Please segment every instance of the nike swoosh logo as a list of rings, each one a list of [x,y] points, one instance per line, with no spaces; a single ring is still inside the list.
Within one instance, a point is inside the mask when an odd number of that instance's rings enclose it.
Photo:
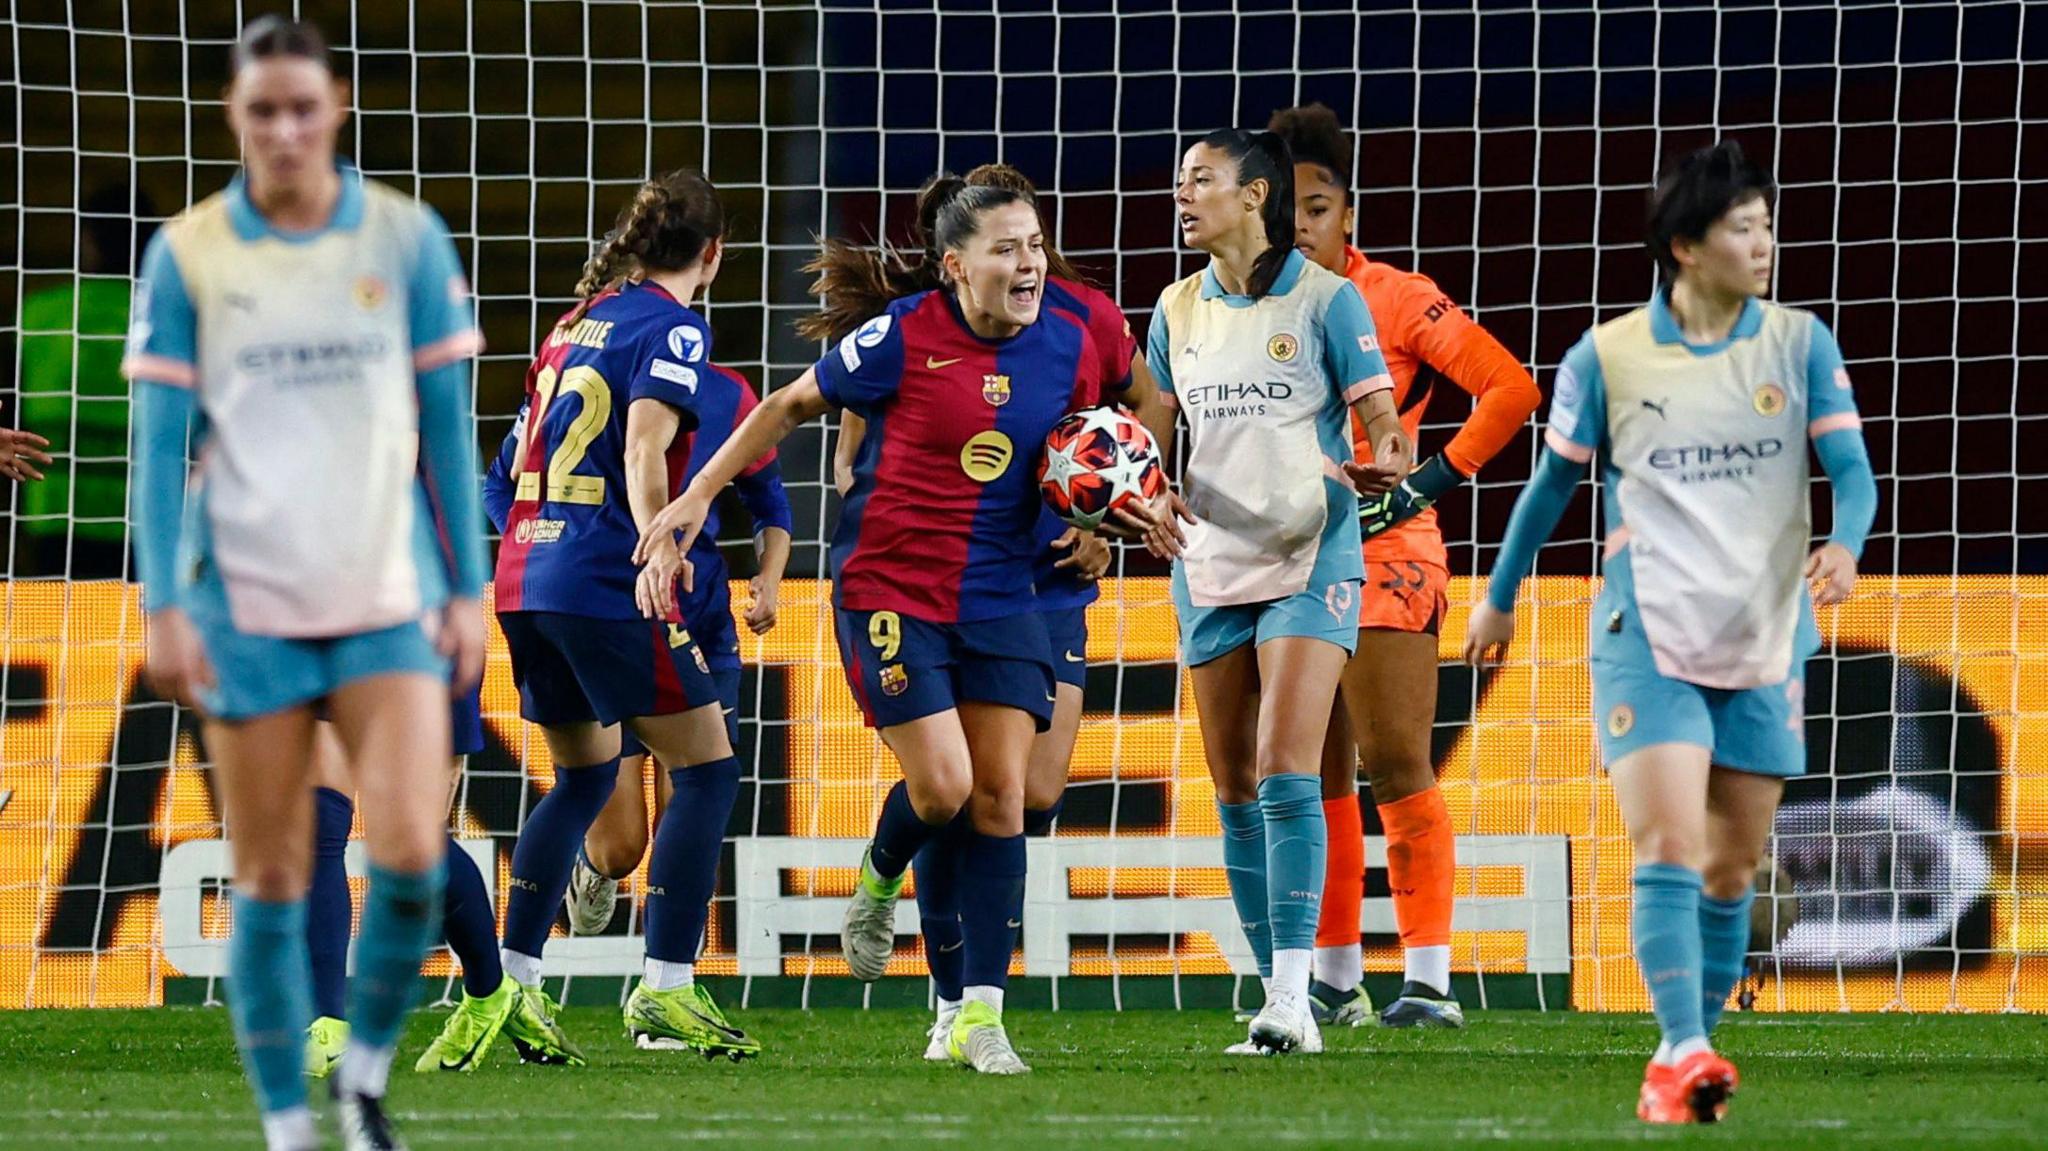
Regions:
[[[439,1061],[440,1069],[444,1071],[459,1071],[468,1066],[474,1059],[485,1038],[490,1033],[486,1032],[485,1035],[480,1035],[470,1048],[457,1060],[453,1062],[443,1059]]]
[[[1006,925],[1009,929],[1017,929],[1022,927],[1021,920],[1015,919],[1009,919]]]
[[[935,370],[945,368],[961,362],[963,358],[941,359],[928,356],[926,365],[928,370]]]
[[[684,1010],[693,1018],[728,1038],[739,1039],[744,1037],[744,1033],[738,1029],[718,1023],[717,1021],[707,1017],[693,1008],[685,1005]]]
[[[964,940],[948,946],[943,945],[935,949],[940,953],[949,953],[960,950],[964,945]]]
[[[1083,657],[1077,655],[1071,651],[1063,652],[1066,662],[1075,663],[1080,663],[1085,662]]]

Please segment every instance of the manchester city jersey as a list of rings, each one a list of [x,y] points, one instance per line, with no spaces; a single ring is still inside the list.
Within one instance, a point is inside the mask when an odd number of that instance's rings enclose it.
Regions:
[[[413,620],[448,597],[451,571],[480,569],[481,539],[441,539],[435,500],[474,499],[475,475],[436,475],[421,450],[419,377],[481,349],[453,244],[432,210],[343,166],[340,195],[328,226],[311,233],[280,233],[250,204],[242,178],[165,225],[146,253],[123,371],[131,380],[193,389],[199,414],[198,460],[179,545],[182,580],[218,575],[236,628],[251,634],[299,638],[353,634]]]
[[[1711,688],[1744,689],[1785,681],[1795,658],[1817,645],[1802,573],[1810,536],[1808,440],[1858,423],[1850,382],[1832,334],[1811,313],[1757,300],[1748,301],[1727,339],[1709,346],[1687,344],[1661,290],[1649,305],[1593,329],[1568,353],[1558,374],[1546,441],[1554,452],[1582,463],[1604,453],[1609,574],[1631,593],[1660,674]]]
[[[1193,605],[1211,607],[1277,600],[1314,586],[1364,579],[1355,495],[1340,465],[1351,458],[1348,406],[1374,391],[1392,388],[1363,299],[1351,283],[1291,251],[1270,293],[1257,299],[1227,294],[1211,269],[1171,285],[1161,294],[1148,337],[1148,364],[1168,402],[1177,405],[1190,426],[1184,487],[1198,522],[1188,528],[1183,570]]]

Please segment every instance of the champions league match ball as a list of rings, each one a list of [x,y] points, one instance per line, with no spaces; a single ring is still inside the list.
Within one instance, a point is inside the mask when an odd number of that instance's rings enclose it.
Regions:
[[[1039,471],[1039,483],[1044,500],[1063,521],[1085,530],[1094,530],[1116,509],[1150,501],[1166,488],[1166,480],[1154,439],[1140,422],[1117,408],[1104,406],[1071,413],[1049,432]]]

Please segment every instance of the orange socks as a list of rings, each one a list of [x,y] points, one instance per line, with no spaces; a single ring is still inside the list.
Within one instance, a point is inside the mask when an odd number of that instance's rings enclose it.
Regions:
[[[1423,982],[1441,993],[1449,990],[1449,950],[1454,891],[1455,839],[1442,791],[1433,785],[1426,791],[1377,807],[1386,832],[1389,880],[1401,940],[1407,957],[1407,980]]]
[[[1323,800],[1328,842],[1323,896],[1315,943],[1319,948],[1338,947],[1360,943],[1360,914],[1364,885],[1364,856],[1362,819],[1357,796]]]
[[[1328,835],[1325,880],[1313,960],[1313,978],[1343,993],[1357,986],[1362,974],[1360,915],[1363,887],[1364,859],[1362,821],[1358,799],[1356,795],[1322,801]]]

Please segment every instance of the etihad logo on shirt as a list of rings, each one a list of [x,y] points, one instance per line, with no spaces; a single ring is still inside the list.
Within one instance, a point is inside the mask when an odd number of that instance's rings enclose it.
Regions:
[[[1181,393],[1183,404],[1198,411],[1205,419],[1259,417],[1268,415],[1268,404],[1292,399],[1292,385],[1279,381],[1206,385],[1187,389]]]
[[[967,441],[960,453],[960,465],[965,474],[980,483],[989,483],[1001,477],[1009,466],[1014,456],[1014,446],[1009,437],[1000,431],[988,430],[977,434]]]
[[[985,401],[992,406],[1000,407],[1008,403],[1011,397],[1010,377],[1006,374],[996,374],[992,373],[983,375],[983,389],[982,394]]]
[[[301,387],[361,383],[363,369],[389,357],[392,345],[383,334],[369,333],[358,337],[300,342],[277,342],[245,346],[235,357],[236,367],[245,374],[281,387]]]
[[[1754,476],[1756,464],[1782,456],[1785,449],[1784,441],[1776,438],[1765,438],[1753,442],[1712,445],[1705,444],[1654,448],[1649,454],[1647,461],[1650,467],[1687,484]]]

